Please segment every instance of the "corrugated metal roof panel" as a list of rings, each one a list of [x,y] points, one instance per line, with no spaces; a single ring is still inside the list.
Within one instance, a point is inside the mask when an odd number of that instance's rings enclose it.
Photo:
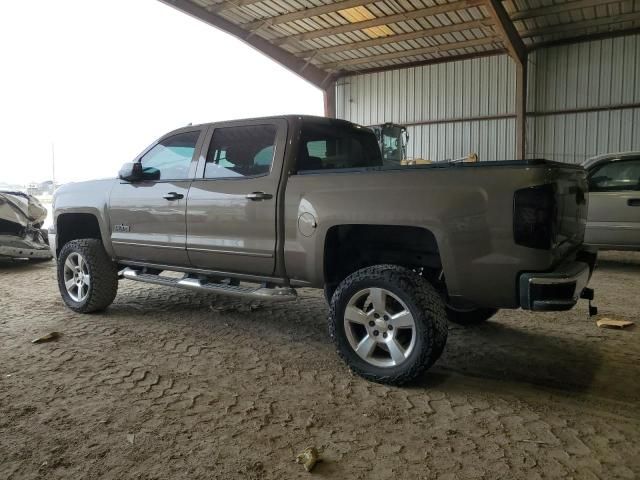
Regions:
[[[343,0],[339,2],[332,0],[189,0],[194,4],[204,7],[236,25],[247,30],[247,35],[257,35],[290,52],[301,55],[315,65],[369,57],[371,61],[344,67],[348,71],[394,66],[464,54],[481,53],[497,48],[503,48],[502,44],[465,46],[470,39],[482,39],[493,33],[490,26],[441,32],[436,29],[481,20],[489,22],[487,8],[475,0]],[[506,0],[503,4],[527,46],[625,29],[640,28],[640,0]],[[419,53],[423,49],[438,45],[447,46],[440,52]],[[392,52],[405,52],[400,58],[375,58]],[[345,46],[341,51],[322,52],[323,48]],[[363,48],[357,44],[372,39],[380,40]],[[431,14],[435,7],[438,13]],[[349,50],[349,44],[356,44]]]

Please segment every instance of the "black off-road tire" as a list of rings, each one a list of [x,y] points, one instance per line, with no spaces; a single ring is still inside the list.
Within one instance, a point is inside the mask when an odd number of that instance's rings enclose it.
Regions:
[[[440,357],[446,343],[447,335],[447,320],[444,302],[433,286],[423,277],[409,269],[394,265],[377,265],[358,270],[340,283],[331,298],[329,320],[329,333],[336,346],[338,353],[353,372],[368,380],[389,385],[401,385],[416,379]],[[398,366],[384,367],[374,366],[358,356],[349,344],[344,326],[344,312],[351,297],[361,290],[379,286],[398,296],[405,304],[414,318],[416,342],[409,357]]]
[[[323,289],[324,297],[327,303],[331,305],[331,300],[334,293],[336,289],[337,288],[333,285],[326,284]]]
[[[498,311],[498,309],[490,308],[480,308],[473,310],[463,311],[455,310],[447,306],[446,310],[449,321],[460,325],[467,326],[482,324],[495,315]]]
[[[89,313],[103,310],[111,304],[116,296],[118,285],[118,277],[117,266],[108,256],[101,241],[97,239],[78,239],[66,243],[61,250],[58,257],[57,274],[60,293],[64,302],[71,310],[81,313]],[[75,252],[79,253],[87,263],[91,281],[87,297],[82,302],[77,302],[70,297],[65,286],[64,277],[64,265],[68,256]]]

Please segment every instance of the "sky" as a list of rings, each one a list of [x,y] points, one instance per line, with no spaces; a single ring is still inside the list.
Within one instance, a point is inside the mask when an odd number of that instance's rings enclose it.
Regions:
[[[155,0],[29,0],[0,3],[0,183],[23,184],[51,179],[53,145],[56,181],[64,182],[115,176],[121,165],[131,160],[154,140],[170,130],[194,123],[289,113],[323,115],[322,91],[235,38]]]

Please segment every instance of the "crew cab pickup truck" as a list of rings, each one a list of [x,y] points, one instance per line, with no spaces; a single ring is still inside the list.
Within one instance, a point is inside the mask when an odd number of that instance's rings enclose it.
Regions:
[[[122,167],[118,178],[65,185],[57,191],[54,202],[55,244],[59,288],[65,304],[74,311],[88,313],[104,309],[115,299],[119,278],[269,301],[296,300],[296,287],[322,288],[330,305],[329,331],[340,355],[354,372],[374,381],[398,385],[414,378],[436,361],[445,347],[448,321],[467,323],[486,321],[499,309],[563,310],[572,308],[581,296],[593,294],[587,287],[595,262],[595,251],[582,244],[587,214],[587,181],[583,167],[538,160],[439,164],[413,166],[385,165],[372,130],[345,121],[303,116],[285,116],[189,126],[166,134],[131,162]],[[163,271],[183,272],[166,276]]]

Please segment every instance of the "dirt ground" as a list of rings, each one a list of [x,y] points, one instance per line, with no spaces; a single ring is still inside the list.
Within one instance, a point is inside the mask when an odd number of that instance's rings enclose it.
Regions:
[[[418,384],[403,389],[372,384],[352,375],[337,357],[326,333],[327,308],[320,293],[303,289],[297,302],[289,304],[244,304],[204,295],[123,280],[115,304],[102,314],[77,315],[64,307],[56,289],[53,264],[0,264],[0,479],[184,478],[257,479],[332,478],[338,479],[577,478],[637,478],[640,474],[640,349],[637,326],[623,331],[598,329],[583,303],[569,313],[539,313],[503,311],[487,324],[469,329],[451,325],[445,355]],[[640,321],[640,254],[604,253],[593,281],[601,314]],[[311,475],[293,461],[296,453],[311,445],[321,448],[323,460]],[[58,341],[35,345],[30,340],[55,330],[63,334]]]

